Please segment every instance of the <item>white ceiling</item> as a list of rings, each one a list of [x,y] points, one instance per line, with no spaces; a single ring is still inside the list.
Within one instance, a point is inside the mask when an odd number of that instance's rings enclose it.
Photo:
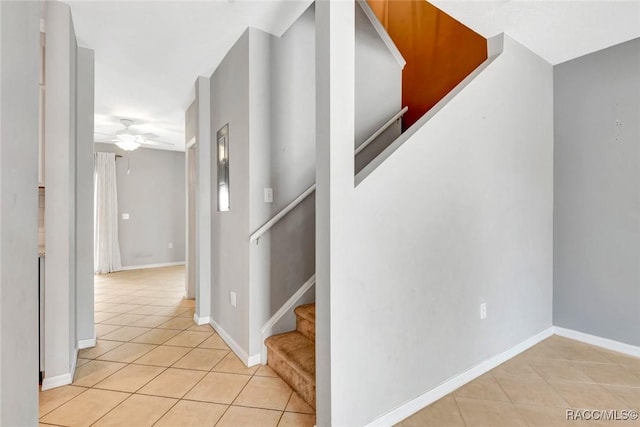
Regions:
[[[106,140],[121,128],[119,118],[130,118],[140,123],[131,127],[138,131],[158,134],[158,140],[175,144],[164,148],[184,151],[184,112],[194,99],[193,85],[198,75],[209,76],[245,29],[252,26],[280,36],[310,4],[311,0],[128,1],[107,0],[103,1],[69,0],[79,45],[95,50],[95,136],[97,141]],[[640,0],[620,1],[479,1],[431,0],[434,4],[487,38],[504,31],[552,64],[560,63],[640,36]]]

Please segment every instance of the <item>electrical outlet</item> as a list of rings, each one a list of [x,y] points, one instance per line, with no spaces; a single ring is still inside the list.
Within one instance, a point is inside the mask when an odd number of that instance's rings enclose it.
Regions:
[[[480,306],[480,319],[482,320],[486,319],[487,315],[487,310],[486,303],[481,303]]]
[[[129,214],[127,213],[123,213],[122,215],[122,219],[124,220],[128,220],[129,218]]]
[[[231,291],[230,294],[230,302],[231,306],[236,307],[237,303],[237,296],[235,292]]]
[[[168,242],[168,247],[169,249],[173,249],[173,244],[171,241],[169,244]]]

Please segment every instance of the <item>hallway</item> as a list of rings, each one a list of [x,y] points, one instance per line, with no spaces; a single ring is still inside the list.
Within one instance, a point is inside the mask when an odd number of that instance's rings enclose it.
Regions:
[[[153,269],[125,271],[95,277],[95,314],[97,346],[80,351],[73,384],[40,393],[40,426],[212,426],[252,426],[309,427],[315,424],[314,411],[267,366],[246,368],[209,325],[197,326],[193,322],[194,300],[184,300],[184,266]]]

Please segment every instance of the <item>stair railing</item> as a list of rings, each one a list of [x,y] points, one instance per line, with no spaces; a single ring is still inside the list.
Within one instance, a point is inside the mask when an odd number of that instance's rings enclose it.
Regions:
[[[285,216],[294,209],[310,195],[315,192],[316,184],[314,183],[289,204],[270,219],[250,235],[250,243],[256,242],[258,245],[260,237],[268,231]],[[404,114],[409,110],[406,106],[386,122],[366,140],[355,149],[354,155],[358,155],[362,151],[393,124],[397,121],[401,119]]]

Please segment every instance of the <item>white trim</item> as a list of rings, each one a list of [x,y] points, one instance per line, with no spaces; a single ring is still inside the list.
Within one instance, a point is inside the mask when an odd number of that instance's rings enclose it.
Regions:
[[[316,275],[314,273],[300,288],[300,289],[293,294],[273,316],[265,323],[261,329],[261,335],[265,338],[265,333],[269,331],[298,301],[315,283],[316,279]]]
[[[369,20],[383,42],[387,47],[402,69],[406,66],[406,61],[388,33],[373,11],[365,0],[356,0],[356,1],[363,11]]]
[[[212,323],[211,322],[211,320],[210,316],[207,316],[199,317],[195,312],[194,315],[193,319],[195,323],[199,326]]]
[[[640,347],[605,338],[585,333],[570,329],[554,326],[554,333],[559,336],[579,341],[616,352],[635,357],[640,357]]]
[[[456,389],[480,376],[508,360],[514,357],[552,335],[554,332],[554,327],[550,327],[502,353],[493,357],[458,375],[451,378],[438,386],[390,411],[384,415],[368,424],[367,427],[394,425],[428,405],[438,400]]]
[[[218,334],[223,340],[243,363],[248,367],[254,366],[260,363],[260,354],[249,356],[247,352],[218,324],[215,320],[211,319],[210,324]]]
[[[78,349],[76,348],[73,355],[70,372],[60,375],[53,377],[45,377],[42,383],[41,390],[44,391],[62,386],[72,384],[75,372],[77,363]]]
[[[182,262],[173,262],[153,264],[142,265],[122,266],[120,271],[136,270],[141,269],[157,268],[168,267],[174,266],[185,265],[185,261],[180,261]]]
[[[47,377],[43,380],[41,390],[44,391],[62,386],[72,384],[72,377],[70,372],[65,374],[53,377]]]
[[[89,339],[79,340],[77,344],[78,349],[84,349],[94,347],[96,346],[96,338],[94,334],[94,337]]]

